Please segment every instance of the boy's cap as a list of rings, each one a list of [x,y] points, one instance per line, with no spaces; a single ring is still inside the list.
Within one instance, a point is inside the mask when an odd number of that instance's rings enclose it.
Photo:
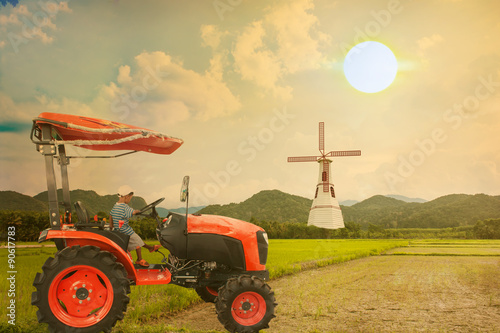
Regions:
[[[124,196],[135,193],[134,192],[133,189],[128,185],[123,185],[118,188],[118,195],[120,196]]]

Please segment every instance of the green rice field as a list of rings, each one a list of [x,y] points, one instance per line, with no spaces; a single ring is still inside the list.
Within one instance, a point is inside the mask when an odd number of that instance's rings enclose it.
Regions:
[[[267,267],[272,279],[309,269],[343,262],[364,257],[382,255],[403,255],[500,256],[500,240],[420,240],[416,241],[400,240],[270,240],[269,254]],[[200,301],[194,290],[186,289],[172,285],[160,286],[135,286],[131,288],[130,301],[125,319],[117,324],[115,332],[138,332],[137,327],[150,326],[156,326],[167,316]],[[6,313],[10,298],[4,291],[0,300],[2,319],[0,330],[8,332],[39,332],[41,327],[36,320],[36,308],[30,305],[31,294],[34,290],[32,283],[37,272],[41,272],[41,267],[47,258],[54,255],[57,249],[50,247],[40,248],[17,248],[15,261],[16,277],[15,297],[16,305],[16,326],[6,324]],[[144,258],[151,263],[159,263],[162,257],[160,254],[143,251]],[[7,268],[1,271],[0,289],[9,290]],[[8,254],[7,249],[0,249],[0,260],[6,262],[1,267],[7,267]],[[165,332],[167,328],[162,328],[154,332]]]

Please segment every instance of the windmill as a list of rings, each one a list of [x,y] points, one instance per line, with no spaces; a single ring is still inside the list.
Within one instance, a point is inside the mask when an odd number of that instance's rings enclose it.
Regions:
[[[288,157],[288,162],[318,162],[319,166],[319,173],[318,182],[316,186],[315,196],[310,211],[308,221],[308,225],[312,225],[323,228],[332,229],[344,228],[344,224],[340,206],[335,196],[334,187],[330,177],[330,165],[332,161],[329,157],[361,156],[361,150],[343,151],[331,151],[325,154],[324,143],[324,122],[319,122],[319,146],[320,156],[310,156]]]

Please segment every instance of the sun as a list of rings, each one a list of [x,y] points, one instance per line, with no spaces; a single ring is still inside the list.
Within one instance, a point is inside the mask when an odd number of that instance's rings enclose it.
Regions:
[[[396,76],[398,68],[397,60],[394,54],[388,47],[381,43],[373,41],[366,41],[355,46],[349,51],[344,60],[344,73],[349,83],[356,89],[362,92],[369,93],[376,93],[385,89],[391,85]]]

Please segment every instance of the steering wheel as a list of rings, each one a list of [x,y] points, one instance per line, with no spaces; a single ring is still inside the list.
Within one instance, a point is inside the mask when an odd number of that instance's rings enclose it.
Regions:
[[[149,204],[141,209],[140,210],[136,215],[141,215],[148,210],[156,206],[164,200],[166,198],[161,198]]]

